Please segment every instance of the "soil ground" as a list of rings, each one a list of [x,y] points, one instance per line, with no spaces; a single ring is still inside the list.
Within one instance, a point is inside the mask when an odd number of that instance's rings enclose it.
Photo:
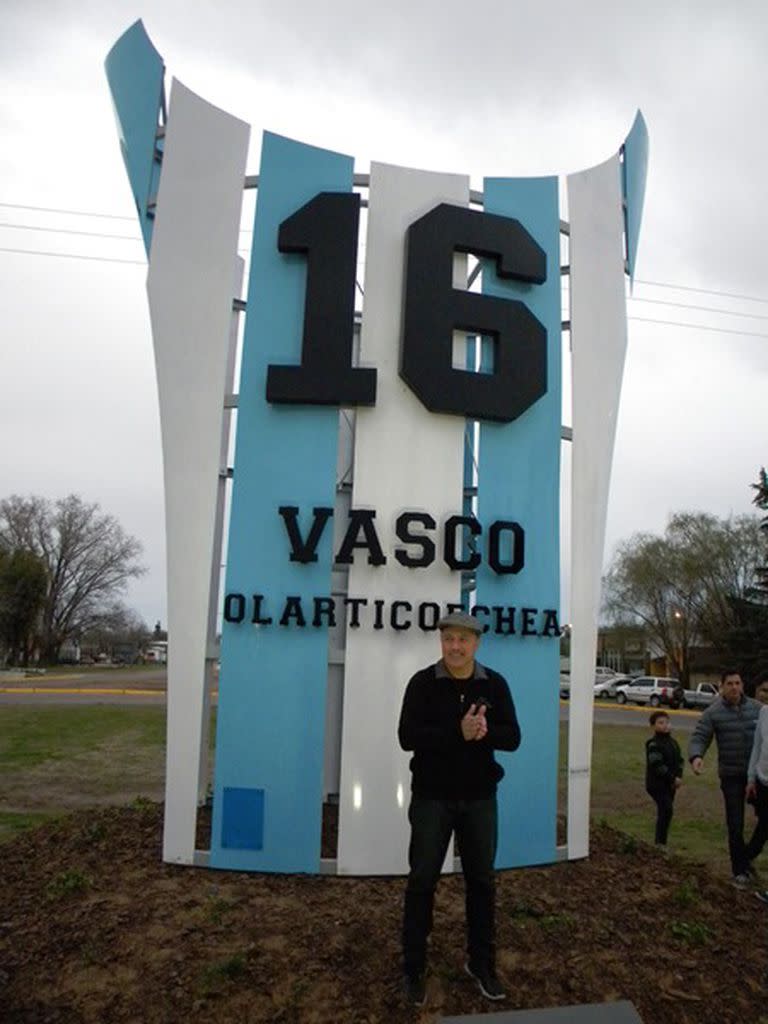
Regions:
[[[366,1024],[438,1021],[441,1016],[629,999],[646,1024],[768,1024],[768,908],[748,893],[736,891],[705,868],[662,853],[603,825],[593,829],[590,857],[583,861],[498,873],[498,970],[510,993],[504,1004],[487,1004],[463,972],[463,899],[461,878],[445,877],[438,890],[426,1007],[414,1010],[402,1000],[398,963],[398,935],[404,879],[255,875],[174,867],[160,863],[162,806],[140,799],[128,807],[81,811],[24,833],[2,847],[0,866],[0,1020],[5,1024],[170,1024],[183,1021],[195,1024]],[[333,821],[328,817],[325,844],[333,844]]]

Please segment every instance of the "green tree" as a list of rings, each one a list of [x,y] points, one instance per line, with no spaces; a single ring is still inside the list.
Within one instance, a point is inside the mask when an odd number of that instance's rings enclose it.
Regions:
[[[757,483],[750,485],[757,492],[753,498],[753,504],[763,512],[768,512],[768,475],[764,467],[761,467]],[[768,597],[768,565],[763,564],[757,568],[755,584],[755,589],[759,596]],[[768,514],[761,519],[760,527],[766,542],[766,548],[768,548]]]
[[[704,513],[683,512],[672,517],[662,537],[645,533],[637,534],[619,546],[605,580],[605,610],[611,618],[643,624],[648,636],[664,653],[684,686],[690,682],[692,649],[699,645],[712,645],[721,661],[742,666],[746,653],[738,648],[744,639],[743,602],[748,599],[760,558],[761,547],[760,524],[756,517],[742,516],[723,519]]]
[[[45,566],[41,559],[31,552],[23,550],[7,551],[0,548],[0,640],[5,650],[6,660],[26,665],[30,655],[45,599],[47,588],[47,575]]]
[[[768,666],[768,563],[768,516],[764,516],[760,522],[762,545],[760,564],[755,568],[755,576],[743,599],[734,601],[735,624],[732,633],[732,647],[741,653],[741,667],[747,678],[765,670]],[[761,466],[757,483],[750,485],[754,491],[753,504],[763,512],[768,512],[768,477],[765,468]]]
[[[82,636],[98,620],[104,608],[124,590],[129,580],[142,574],[144,570],[138,561],[142,548],[139,541],[126,533],[114,517],[100,513],[99,504],[86,502],[80,497],[73,494],[54,502],[38,496],[22,497],[15,495],[0,501],[0,543],[6,550],[31,552],[44,563],[47,579],[47,588],[41,616],[41,656],[44,661],[55,662],[64,639]]]

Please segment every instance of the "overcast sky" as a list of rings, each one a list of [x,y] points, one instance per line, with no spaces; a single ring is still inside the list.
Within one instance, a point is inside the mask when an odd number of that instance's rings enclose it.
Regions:
[[[470,174],[477,188],[483,175],[565,174],[599,163],[618,149],[640,107],[650,133],[649,177],[634,298],[629,303],[629,345],[614,464],[606,552],[636,530],[661,531],[674,510],[705,510],[722,516],[752,511],[750,485],[768,459],[765,404],[768,369],[768,288],[765,267],[768,70],[768,9],[764,2],[648,1],[641,4],[490,1],[479,8],[452,0],[390,0],[377,6],[338,0],[287,3],[160,0],[141,6],[119,0],[3,0],[0,45],[0,297],[4,383],[0,405],[0,496],[35,493],[54,498],[73,492],[98,503],[142,541],[148,572],[126,596],[150,624],[165,617],[162,473],[155,383],[141,247],[102,64],[114,41],[140,16],[168,71],[196,93],[253,125],[249,173],[257,173],[262,128],[355,156],[357,171],[367,172],[370,160]]]

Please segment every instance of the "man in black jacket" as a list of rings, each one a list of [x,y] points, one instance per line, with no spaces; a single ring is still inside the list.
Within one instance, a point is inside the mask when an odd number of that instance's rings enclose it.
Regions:
[[[439,621],[442,656],[438,662],[416,673],[407,684],[397,733],[403,750],[411,751],[412,793],[409,814],[411,837],[409,848],[410,871],[406,890],[402,936],[406,993],[411,1002],[421,1006],[425,998],[426,944],[432,925],[434,894],[452,833],[456,835],[465,880],[468,958],[466,968],[487,998],[497,1000],[506,997],[495,970],[495,890],[494,867],[497,837],[496,787],[504,772],[494,757],[494,749],[516,750],[520,743],[520,730],[508,685],[501,675],[474,660],[483,626],[467,613],[452,613]]]

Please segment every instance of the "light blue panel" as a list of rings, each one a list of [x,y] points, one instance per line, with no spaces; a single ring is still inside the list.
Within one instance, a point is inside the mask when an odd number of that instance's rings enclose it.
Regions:
[[[332,522],[328,523],[318,548],[318,562],[306,564],[289,562],[290,545],[278,509],[282,504],[300,507],[299,529],[305,537],[311,525],[313,507],[334,507],[338,412],[334,407],[269,405],[264,397],[268,364],[300,364],[306,265],[304,256],[277,252],[278,225],[321,191],[349,192],[352,188],[353,159],[264,133],[244,338],[225,592],[267,595],[262,612],[275,620],[268,626],[252,626],[250,603],[243,623],[223,623],[216,749],[211,866],[220,868],[282,872],[315,872],[319,870],[328,641],[327,628],[279,626],[280,601],[288,595],[300,596],[311,622],[312,597],[331,594]],[[225,787],[264,790],[264,847],[258,851],[225,849],[222,843],[222,795]]]
[[[135,202],[147,254],[151,246],[153,219],[148,214],[147,205],[151,196],[156,195],[160,169],[154,158],[159,111],[164,110],[164,63],[139,20],[132,25],[113,46],[105,61],[105,68],[117,119],[122,153]]]
[[[649,147],[648,131],[642,113],[638,110],[631,130],[624,143],[623,183],[624,199],[626,206],[626,232],[628,268],[631,281],[633,281],[641,224],[646,184]]]
[[[540,627],[542,609],[559,609],[559,489],[561,405],[561,342],[558,184],[556,178],[484,180],[485,211],[517,218],[547,254],[547,279],[541,286],[501,282],[487,266],[483,276],[483,292],[522,300],[547,329],[548,392],[516,420],[508,424],[483,422],[480,427],[478,516],[486,538],[491,524],[497,520],[513,520],[525,530],[525,566],[517,575],[498,575],[489,567],[486,556],[478,569],[477,604],[516,607],[518,616],[515,636],[500,636],[490,631],[483,636],[479,660],[500,671],[509,683],[521,724],[522,742],[517,752],[498,755],[507,773],[499,789],[499,868],[555,860],[556,838],[558,735],[559,719],[559,637],[521,636],[520,608],[539,608],[536,620]]]

